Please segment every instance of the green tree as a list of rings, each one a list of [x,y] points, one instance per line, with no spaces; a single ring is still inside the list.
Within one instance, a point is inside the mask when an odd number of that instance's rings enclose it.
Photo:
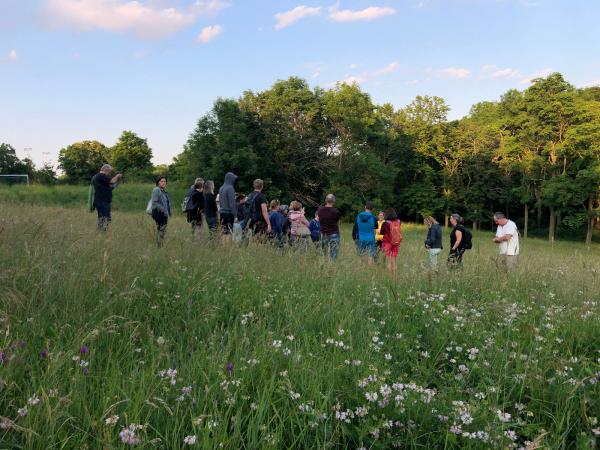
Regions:
[[[69,182],[85,182],[90,180],[92,176],[97,173],[103,164],[109,162],[110,156],[109,149],[103,144],[97,141],[85,141],[72,144],[67,147],[60,150],[58,159],[60,168],[64,171],[66,178]]]
[[[0,174],[21,174],[25,173],[24,165],[18,157],[14,148],[10,144],[2,143],[0,145]]]
[[[141,138],[131,131],[123,131],[116,144],[110,150],[112,164],[117,171],[136,176],[146,176],[152,172],[152,151],[148,145],[146,139]]]

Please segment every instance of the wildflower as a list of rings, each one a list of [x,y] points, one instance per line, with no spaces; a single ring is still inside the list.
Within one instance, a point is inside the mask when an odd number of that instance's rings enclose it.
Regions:
[[[183,441],[185,445],[193,445],[196,443],[197,437],[194,435],[189,435],[191,436],[186,436]]]
[[[119,436],[122,442],[129,445],[136,445],[140,443],[140,441],[139,437],[135,434],[135,429],[130,427],[126,428],[123,429],[119,434]]]
[[[28,414],[28,410],[26,406],[21,408],[20,407],[17,411],[17,414],[21,417],[26,417]]]
[[[338,335],[340,336],[344,335],[345,331],[345,330],[340,328],[339,330],[338,328]]]
[[[501,422],[505,423],[509,422],[511,418],[511,414],[507,413],[505,413],[501,412],[503,411],[497,410],[497,415],[500,421]]]
[[[225,371],[228,375],[232,375],[234,368],[234,366],[232,362],[228,362],[225,366]]]
[[[0,429],[5,430],[9,429],[13,426],[13,422],[9,419],[7,418],[2,418],[0,421]]]
[[[282,345],[282,341],[280,340],[273,340],[272,345],[275,348],[280,348]]]
[[[510,439],[512,441],[516,441],[517,439],[517,435],[515,431],[512,430],[508,430],[504,432],[504,435]]]
[[[44,359],[48,358],[49,354],[48,350],[49,349],[45,348],[39,353],[39,356],[43,359]]]
[[[388,361],[392,359],[392,355],[388,353],[387,352],[384,356],[387,361],[388,359]]]
[[[119,420],[119,416],[117,415],[113,415],[105,419],[105,424],[111,426],[115,425],[118,421]]]
[[[192,386],[186,386],[181,389],[182,394],[190,394],[192,390]]]
[[[378,396],[377,392],[368,392],[364,394],[366,398],[369,402],[374,402],[377,400]]]
[[[161,345],[165,344],[166,341],[164,337],[160,336],[161,337],[158,337],[156,341],[157,343],[157,344]]]
[[[84,345],[80,348],[79,353],[83,355],[90,353],[89,352],[89,348],[85,345]]]
[[[40,403],[40,399],[38,398],[36,394],[32,394],[34,395],[32,397],[28,399],[28,405],[33,406],[34,406]]]
[[[473,421],[473,420],[472,416],[466,411],[462,413],[460,417],[463,424],[468,425],[472,423]]]

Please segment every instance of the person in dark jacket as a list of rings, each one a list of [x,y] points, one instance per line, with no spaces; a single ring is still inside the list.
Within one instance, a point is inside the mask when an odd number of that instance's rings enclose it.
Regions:
[[[438,265],[438,256],[443,248],[442,243],[442,231],[440,226],[436,219],[431,216],[424,217],[424,222],[428,229],[427,237],[425,241],[425,247],[428,253],[429,267],[431,271],[437,271]]]
[[[448,268],[453,269],[462,267],[462,261],[464,253],[466,250],[464,243],[465,229],[463,224],[464,222],[463,218],[457,214],[452,214],[450,218],[450,222],[453,228],[452,228],[450,236],[451,247],[448,259]]]
[[[211,179],[205,182],[203,193],[204,195],[204,213],[209,231],[210,237],[213,238],[215,233],[217,229],[218,221],[218,209],[216,201],[216,197],[214,193],[214,183]]]
[[[223,235],[225,240],[230,240],[233,229],[233,225],[237,215],[237,208],[234,184],[238,176],[231,172],[225,174],[224,183],[219,190],[220,221]]]
[[[355,225],[357,229],[358,245],[358,252],[360,256],[367,252],[369,266],[373,264],[376,250],[375,230],[377,229],[377,218],[373,215],[374,205],[370,202],[365,205],[365,211],[358,214],[355,221]]]
[[[171,215],[170,201],[166,190],[167,180],[163,175],[156,178],[156,187],[153,189],[151,198],[152,206],[151,214],[157,226],[157,244],[160,248],[163,244],[167,226],[168,220]]]
[[[188,203],[189,207],[186,211],[187,217],[187,222],[191,224],[192,228],[192,235],[194,236],[201,228],[203,219],[202,214],[204,210],[204,195],[203,191],[204,187],[204,180],[201,178],[197,178],[190,193],[191,194]]]
[[[309,223],[309,229],[311,233],[311,239],[313,243],[318,243],[320,240],[320,225],[318,215],[318,213],[315,213],[315,217]]]
[[[106,231],[111,220],[111,212],[112,192],[122,178],[122,174],[120,173],[111,178],[111,174],[113,169],[109,164],[104,164],[98,173],[92,177],[91,183],[92,183],[94,190],[93,207],[97,210],[98,218],[98,222],[97,229],[100,231]]]
[[[271,232],[269,235],[269,237],[275,246],[279,248],[283,248],[283,229],[285,218],[281,212],[279,208],[280,204],[278,200],[275,199],[270,202],[270,207],[269,218],[271,226]]]

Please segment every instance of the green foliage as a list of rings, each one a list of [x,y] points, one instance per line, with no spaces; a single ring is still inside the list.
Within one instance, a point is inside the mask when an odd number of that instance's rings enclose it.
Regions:
[[[72,144],[67,147],[60,150],[58,159],[59,163],[59,167],[63,170],[68,181],[73,182],[89,182],[92,177],[99,171],[102,165],[110,161],[110,150],[103,144],[97,141],[84,141]]]
[[[152,152],[147,143],[147,140],[139,137],[134,133],[130,131],[123,131],[116,144],[110,150],[111,162],[116,171],[122,173],[126,176],[137,176],[148,177],[152,171]]]

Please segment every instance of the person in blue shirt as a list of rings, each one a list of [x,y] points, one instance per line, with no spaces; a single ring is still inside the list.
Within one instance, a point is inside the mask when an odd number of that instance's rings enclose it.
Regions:
[[[375,231],[378,225],[377,219],[373,214],[374,207],[373,203],[370,202],[365,205],[365,210],[357,215],[355,222],[358,238],[358,250],[360,255],[367,254],[368,256],[368,264],[373,265],[376,251],[376,246]]]
[[[279,248],[283,247],[283,229],[285,217],[279,211],[280,202],[275,199],[270,202],[270,207],[269,218],[271,225],[271,232],[269,237],[275,245]]]
[[[315,217],[309,223],[309,229],[311,233],[311,239],[313,243],[318,243],[320,240],[320,225],[318,215],[319,214],[315,213]]]

